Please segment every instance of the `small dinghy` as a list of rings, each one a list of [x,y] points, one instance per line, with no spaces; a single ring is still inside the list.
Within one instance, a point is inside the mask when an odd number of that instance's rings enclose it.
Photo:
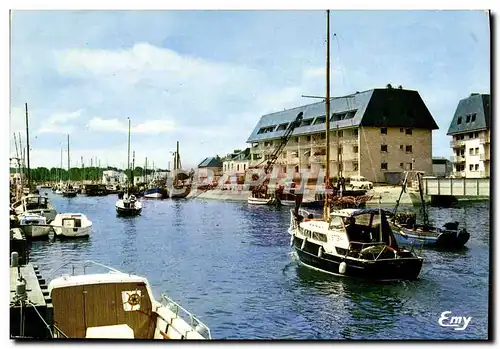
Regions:
[[[28,239],[39,239],[48,238],[49,234],[52,229],[51,225],[47,224],[46,217],[39,214],[25,213],[18,216],[19,226],[22,230]]]
[[[54,220],[51,224],[57,237],[87,237],[91,235],[92,227],[92,223],[84,214],[78,213],[65,213],[61,214],[58,214]]]
[[[142,206],[141,202],[137,200],[135,196],[133,195],[128,196],[126,193],[123,198],[118,200],[115,205],[117,214],[121,216],[135,216],[140,214],[142,210]]]

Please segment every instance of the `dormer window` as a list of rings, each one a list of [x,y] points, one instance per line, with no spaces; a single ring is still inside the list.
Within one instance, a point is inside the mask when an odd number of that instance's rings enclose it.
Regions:
[[[462,122],[462,117],[458,117],[457,121],[457,125],[460,125]]]

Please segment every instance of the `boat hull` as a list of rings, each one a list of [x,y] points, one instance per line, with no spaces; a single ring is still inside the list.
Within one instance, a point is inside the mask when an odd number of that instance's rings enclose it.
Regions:
[[[419,258],[380,259],[376,261],[368,260],[351,259],[340,256],[323,253],[319,258],[319,245],[307,241],[302,249],[303,241],[300,237],[293,236],[293,242],[292,246],[296,253],[301,263],[308,267],[331,274],[341,276],[351,277],[375,281],[385,281],[416,280],[422,268],[423,259]],[[344,273],[340,272],[340,266],[343,261],[347,264]]]
[[[53,208],[48,208],[46,209],[35,209],[24,211],[21,209],[16,209],[15,212],[17,215],[24,214],[33,214],[42,216],[46,218],[47,223],[49,223],[54,220],[57,214],[57,211]]]
[[[72,238],[81,237],[87,237],[91,236],[92,226],[80,227],[79,228],[59,227],[55,226],[53,228],[56,235],[56,236],[61,237],[68,237]]]
[[[28,239],[41,239],[48,238],[50,232],[52,228],[50,225],[20,225],[20,227]]]
[[[77,196],[77,192],[76,190],[74,191],[63,191],[62,194],[63,197],[75,197]]]
[[[133,205],[134,206],[129,206],[127,207],[122,199],[121,199],[115,204],[117,215],[122,216],[136,216],[141,214],[142,210],[142,206],[140,202],[135,201]]]
[[[416,231],[403,227],[398,227],[392,231],[399,245],[410,246],[412,245],[417,246],[444,248],[459,248],[464,247],[468,240],[469,240],[470,234],[464,231],[451,231],[435,232],[429,231],[424,234],[420,234]]]
[[[152,188],[154,189],[149,189],[144,191],[143,197],[145,198],[152,199],[159,199],[168,198],[168,193],[164,190],[160,188]]]
[[[277,204],[277,202],[276,198],[259,198],[249,197],[248,200],[248,204],[257,205],[272,205]]]

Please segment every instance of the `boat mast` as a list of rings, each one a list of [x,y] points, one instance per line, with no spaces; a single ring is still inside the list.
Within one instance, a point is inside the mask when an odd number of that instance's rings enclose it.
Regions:
[[[126,118],[128,119],[128,150],[127,165],[128,173],[129,171],[129,176],[132,177],[130,174],[130,133],[131,123],[130,118]],[[130,183],[131,177],[130,179],[129,177],[129,185]]]
[[[330,100],[330,41],[329,37],[330,27],[330,13],[327,9],[327,33],[326,44],[327,48],[326,67],[326,97],[325,101],[326,117],[326,163],[325,184],[325,188],[327,191],[325,196],[324,209],[324,219],[328,221],[329,212],[329,208],[328,191],[330,188],[330,173],[329,169],[330,161]]]
[[[176,146],[176,161],[177,169],[180,169],[181,167],[180,161],[179,148],[179,141],[177,141]]]
[[[30,158],[29,153],[30,155],[29,140],[29,133],[28,114],[28,108],[27,103],[25,103],[26,119],[26,127],[27,147],[27,176],[28,186],[29,190],[31,187],[31,183],[30,164]]]
[[[69,133],[67,136],[67,143],[68,159],[68,184],[70,180],[70,174],[69,176],[70,170],[70,156],[69,139]]]
[[[62,177],[63,161],[63,148],[61,148],[60,161],[60,181],[62,181]]]

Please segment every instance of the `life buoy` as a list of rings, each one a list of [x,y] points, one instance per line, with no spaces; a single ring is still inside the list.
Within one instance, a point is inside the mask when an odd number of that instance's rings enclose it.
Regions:
[[[301,250],[303,250],[305,246],[307,238],[304,238],[302,243],[301,246]]]
[[[318,258],[321,258],[323,253],[323,248],[321,245],[318,250]]]
[[[339,265],[339,273],[341,274],[345,274],[347,268],[347,264],[345,262],[341,262]]]

